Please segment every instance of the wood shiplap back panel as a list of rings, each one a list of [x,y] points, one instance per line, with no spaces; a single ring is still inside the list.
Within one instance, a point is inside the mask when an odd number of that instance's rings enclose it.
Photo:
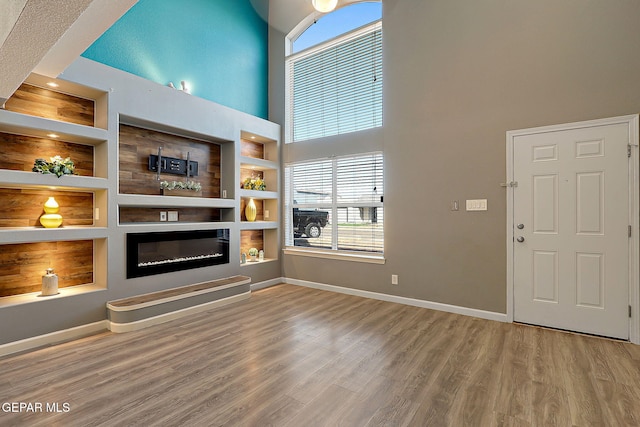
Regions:
[[[189,151],[190,160],[198,162],[198,176],[191,179],[202,184],[202,197],[220,198],[220,146],[216,144],[127,125],[120,125],[119,152],[120,150],[119,161],[120,168],[119,175],[119,190],[121,194],[135,194],[158,195],[162,194],[156,174],[148,169],[148,160],[150,155],[157,155],[158,147],[162,147],[162,156],[185,159]],[[186,176],[167,174],[161,174],[161,180],[172,181],[186,181]]]
[[[22,84],[14,94],[6,101],[5,108],[10,111],[56,120],[94,127],[95,101],[82,98],[27,84]]]
[[[240,254],[245,253],[248,258],[248,253],[249,249],[253,247],[259,250],[264,250],[264,234],[263,230],[241,230]]]
[[[81,241],[65,241],[34,243],[0,245],[0,297],[23,294],[41,290],[42,277],[46,272],[46,268],[53,268],[59,278],[59,288],[93,283],[93,241],[89,240]]]
[[[133,223],[137,223],[160,222],[160,212],[169,210],[178,212],[179,222],[213,222],[220,221],[220,210],[215,208],[149,208],[127,207],[119,207],[120,216],[120,224]]]
[[[253,141],[241,140],[241,156],[243,156],[260,159],[264,159],[264,145]]]
[[[9,170],[28,171],[32,170],[34,163],[37,158],[42,158],[48,161],[50,157],[58,155],[64,158],[68,157],[74,162],[76,175],[85,176],[93,176],[94,170],[94,147],[85,145],[50,139],[5,133],[0,132],[0,158],[2,161],[0,168]]]
[[[40,216],[44,214],[43,206],[50,196],[54,197],[60,207],[59,213],[63,218],[62,226],[93,225],[93,194],[85,192],[68,192],[47,190],[6,188],[0,188],[0,227],[41,227],[39,220]]]

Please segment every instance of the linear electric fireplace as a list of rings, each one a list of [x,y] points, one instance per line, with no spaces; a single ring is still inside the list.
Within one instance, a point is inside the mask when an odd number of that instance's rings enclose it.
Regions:
[[[185,231],[140,233],[128,233],[126,238],[127,254],[127,278],[134,278],[202,267],[229,263],[229,229],[219,229],[217,230]]]

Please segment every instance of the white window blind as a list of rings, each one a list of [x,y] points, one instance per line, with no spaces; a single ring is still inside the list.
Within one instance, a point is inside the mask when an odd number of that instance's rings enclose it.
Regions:
[[[383,85],[382,62],[382,29],[381,22],[377,22],[292,56],[288,60],[288,142],[294,142],[340,134],[382,126],[382,91]]]
[[[382,254],[384,249],[384,240],[383,225],[384,220],[383,197],[383,157],[381,153],[370,153],[365,155],[342,157],[327,160],[290,164],[285,169],[287,216],[285,221],[286,233],[286,246],[291,247],[367,253]],[[301,223],[300,218],[319,216],[329,217],[327,224],[323,226],[319,236],[309,236],[304,233],[306,222]]]

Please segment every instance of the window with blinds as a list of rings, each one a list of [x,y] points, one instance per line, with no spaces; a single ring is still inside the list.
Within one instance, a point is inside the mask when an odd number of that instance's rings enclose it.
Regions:
[[[287,61],[288,85],[288,103],[287,142],[295,142],[357,131],[382,126],[383,120],[382,95],[383,82],[382,65],[382,25],[379,21],[289,57]]]
[[[383,155],[379,153],[368,154],[309,162],[290,164],[285,169],[285,190],[286,212],[285,220],[286,236],[286,246],[291,247],[363,253],[383,254],[384,246],[383,223],[384,219],[383,198]]]

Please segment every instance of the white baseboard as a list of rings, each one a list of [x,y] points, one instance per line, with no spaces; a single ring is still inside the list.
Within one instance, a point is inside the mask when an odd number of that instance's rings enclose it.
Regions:
[[[301,280],[288,278],[284,278],[284,283],[295,285],[346,294],[385,301],[430,309],[474,317],[503,322],[507,322],[507,316],[506,314],[475,309],[417,299],[367,291]]]
[[[115,333],[121,333],[135,331],[155,325],[163,323],[186,316],[230,304],[250,297],[251,291],[248,291],[241,294],[231,296],[217,300],[171,312],[128,323],[118,323],[107,321],[109,326],[109,330]]]
[[[94,334],[99,332],[108,330],[108,319],[100,321],[42,335],[0,345],[0,356],[3,356],[44,346],[72,340]]]
[[[286,279],[284,277],[280,277],[278,278],[272,279],[264,281],[251,284],[250,288],[253,291],[277,285],[277,284],[286,283]]]

